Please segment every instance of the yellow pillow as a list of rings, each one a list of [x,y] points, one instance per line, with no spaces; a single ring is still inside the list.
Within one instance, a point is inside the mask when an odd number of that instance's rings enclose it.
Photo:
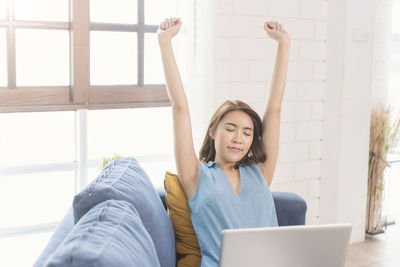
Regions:
[[[185,194],[179,180],[178,176],[167,171],[165,175],[164,185],[166,192],[166,196],[167,210],[173,226],[175,235],[177,258],[177,267],[199,267],[201,260],[201,253],[197,238],[190,217],[190,211]]]

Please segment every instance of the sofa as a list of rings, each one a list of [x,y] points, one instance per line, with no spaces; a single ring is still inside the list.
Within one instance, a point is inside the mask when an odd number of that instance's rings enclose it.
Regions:
[[[165,189],[159,188],[154,188],[148,176],[140,166],[137,160],[131,157],[117,159],[109,163],[95,179],[74,197],[73,203],[55,230],[43,251],[35,262],[34,267],[69,266],[141,266],[176,266],[177,261],[174,228],[168,215],[168,199]],[[305,201],[296,194],[287,192],[272,192],[276,210],[279,226],[304,225],[307,207]]]

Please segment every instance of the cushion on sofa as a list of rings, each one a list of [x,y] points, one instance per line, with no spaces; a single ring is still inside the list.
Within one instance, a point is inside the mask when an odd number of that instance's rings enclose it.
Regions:
[[[201,261],[201,253],[197,238],[190,217],[190,211],[187,200],[180,182],[178,176],[167,171],[165,175],[164,185],[166,192],[166,201],[169,215],[172,222],[175,234],[177,259],[177,266],[180,267],[198,266]]]
[[[130,203],[138,212],[145,228],[150,235],[154,243],[161,266],[175,266],[176,262],[175,239],[172,225],[168,215],[153,185],[145,172],[140,166],[137,160],[131,157],[119,158],[107,164],[98,177],[89,184],[86,188],[76,195],[73,201],[74,218],[75,222],[79,221],[83,215],[87,213],[91,208],[100,203],[109,199],[124,200]]]
[[[113,200],[108,200],[95,206],[86,213],[72,229],[54,253],[49,258],[44,266],[50,267],[69,266],[78,266],[87,267],[94,266],[121,267],[128,266],[132,267],[155,266],[160,266],[154,244],[149,234],[144,227],[137,211],[132,205],[125,201]]]

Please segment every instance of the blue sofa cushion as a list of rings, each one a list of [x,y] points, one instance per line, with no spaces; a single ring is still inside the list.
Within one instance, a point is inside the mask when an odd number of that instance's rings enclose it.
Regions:
[[[127,202],[115,200],[109,200],[99,204],[94,207],[80,219],[54,253],[49,258],[44,266],[50,267],[73,266],[92,267],[90,266],[127,267],[160,266],[153,241],[141,222],[139,215],[135,208]]]
[[[172,224],[156,190],[145,172],[140,166],[137,160],[131,157],[119,158],[107,164],[98,177],[94,180],[83,190],[75,196],[73,202],[74,222],[78,222],[84,214],[88,212],[92,207],[102,202],[110,199],[123,200],[128,202],[135,207],[139,214],[142,222],[147,231],[150,235],[155,246],[159,262],[164,267],[168,267],[175,266],[176,262],[175,239]]]

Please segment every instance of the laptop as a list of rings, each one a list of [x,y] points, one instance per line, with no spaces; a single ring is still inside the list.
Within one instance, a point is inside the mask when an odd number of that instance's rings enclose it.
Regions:
[[[223,230],[221,240],[220,259],[219,266],[222,267],[326,267],[343,267],[345,263],[347,249],[352,228],[352,224],[333,224],[290,226],[257,228],[234,229]]]

